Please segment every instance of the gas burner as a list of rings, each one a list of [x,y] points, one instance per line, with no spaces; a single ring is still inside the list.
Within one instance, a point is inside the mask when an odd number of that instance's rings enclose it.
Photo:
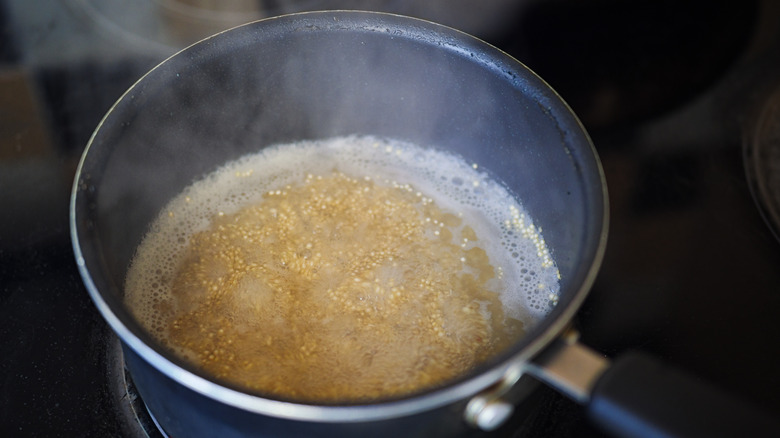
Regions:
[[[780,239],[780,86],[771,94],[761,110],[751,137],[745,142],[745,165],[752,194],[758,205],[764,219],[771,229],[776,238]]]
[[[115,410],[124,422],[123,432],[129,437],[138,438],[168,438],[168,436],[162,429],[141,398],[129,373],[125,366],[124,356],[120,342],[116,336],[111,335],[108,353],[112,365],[115,369],[110,374],[116,376],[113,385],[115,405]]]
[[[123,372],[125,393],[123,398],[127,403],[132,411],[132,413],[145,437],[152,438],[168,438],[168,436],[163,430],[159,423],[150,412],[138,393],[129,373],[126,368]]]

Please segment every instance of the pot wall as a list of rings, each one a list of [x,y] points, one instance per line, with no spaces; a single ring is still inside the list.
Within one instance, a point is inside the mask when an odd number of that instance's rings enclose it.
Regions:
[[[446,389],[446,403],[434,402],[423,416],[414,415],[372,425],[371,437],[382,431],[417,430],[426,437],[433,431],[449,434],[448,425],[459,428],[466,399],[500,378],[508,361],[528,356],[558,333],[578,307],[593,276],[604,241],[605,190],[599,164],[586,133],[565,104],[540,78],[500,51],[466,35],[425,22],[381,14],[331,12],[283,17],[250,24],[208,39],[172,57],[145,76],[122,97],[102,121],[85,152],[76,181],[72,211],[77,254],[84,279],[101,312],[125,342],[129,366],[149,407],[162,423],[170,423],[171,435],[191,436],[209,422],[227,429],[220,436],[256,429],[260,423],[274,431],[291,425],[208,399],[185,386],[176,369],[196,370],[167,354],[136,322],[122,304],[122,287],[129,262],[147,227],[168,200],[196,179],[225,162],[275,143],[356,134],[383,136],[454,152],[490,173],[520,199],[543,232],[561,274],[561,299],[549,317],[507,352]],[[169,361],[163,374],[144,353],[151,347]],[[293,425],[301,434],[330,428],[313,422]],[[336,434],[366,434],[365,423],[356,423]],[[417,404],[414,397],[398,403]]]

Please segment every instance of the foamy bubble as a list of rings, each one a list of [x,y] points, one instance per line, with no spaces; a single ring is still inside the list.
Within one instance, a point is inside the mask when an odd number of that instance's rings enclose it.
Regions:
[[[476,165],[448,152],[422,148],[408,143],[384,140],[368,136],[352,136],[274,146],[226,164],[187,188],[167,205],[153,223],[138,249],[126,281],[126,302],[145,326],[160,333],[164,324],[159,303],[165,300],[169,284],[192,235],[207,228],[213,217],[233,214],[245,206],[260,202],[265,194],[302,181],[308,176],[327,174],[335,170],[354,176],[371,178],[375,183],[384,185],[407,184],[422,196],[430,198],[443,210],[457,213],[479,238],[478,245],[486,251],[493,266],[499,267],[504,286],[500,292],[505,314],[520,320],[529,328],[549,312],[559,293],[559,274],[542,236],[521,204],[499,183],[492,179]],[[464,248],[475,243],[463,242]]]

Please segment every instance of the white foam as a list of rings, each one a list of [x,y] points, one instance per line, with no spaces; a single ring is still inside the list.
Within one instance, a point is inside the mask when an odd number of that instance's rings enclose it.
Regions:
[[[300,182],[309,174],[324,174],[337,170],[355,177],[369,177],[377,184],[408,184],[425,196],[432,198],[441,209],[462,215],[464,222],[472,227],[479,238],[478,245],[486,251],[493,265],[502,273],[504,286],[500,293],[505,313],[522,321],[527,329],[548,313],[557,299],[559,288],[558,272],[541,235],[520,203],[500,184],[490,178],[476,166],[451,153],[421,148],[412,144],[367,137],[350,136],[324,140],[274,146],[225,165],[189,187],[169,203],[154,222],[137,252],[144,256],[134,258],[126,286],[126,302],[147,327],[155,331],[163,330],[157,305],[166,293],[166,283],[170,281],[191,235],[207,228],[214,215],[234,213],[244,206],[259,202],[267,192]]]

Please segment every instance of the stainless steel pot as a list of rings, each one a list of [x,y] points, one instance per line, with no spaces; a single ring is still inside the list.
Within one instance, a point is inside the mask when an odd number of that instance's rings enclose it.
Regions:
[[[561,98],[529,69],[496,48],[460,32],[428,22],[393,15],[345,11],[296,14],[259,21],[218,34],[176,54],[145,75],[112,107],[92,136],[79,165],[71,202],[71,230],[78,267],[94,302],[123,343],[128,369],[151,412],[170,436],[425,436],[461,434],[473,427],[494,430],[511,414],[513,403],[530,374],[589,404],[617,432],[634,433],[634,416],[625,426],[620,424],[627,411],[611,406],[613,392],[592,392],[613,376],[621,387],[637,366],[618,366],[606,371],[609,362],[573,341],[567,328],[594,281],[606,245],[608,208],[605,179],[589,136]],[[317,405],[270,399],[215,380],[168,353],[143,329],[123,305],[123,285],[129,262],[148,226],[167,201],[196,179],[228,161],[272,144],[361,133],[404,140],[423,146],[452,151],[487,170],[521,200],[543,232],[561,274],[561,297],[548,316],[505,352],[444,387],[397,399],[362,405]],[[640,425],[640,429],[666,424],[652,419]]]

